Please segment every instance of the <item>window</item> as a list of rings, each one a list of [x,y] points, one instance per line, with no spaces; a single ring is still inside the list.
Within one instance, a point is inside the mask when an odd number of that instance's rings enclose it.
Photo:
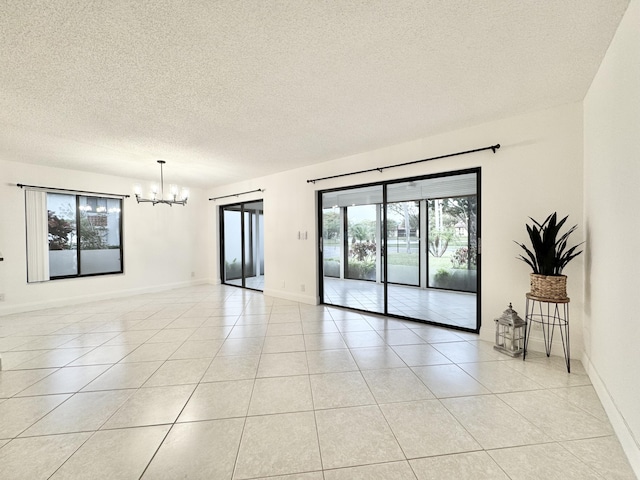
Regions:
[[[36,191],[27,191],[28,282],[83,276],[119,273],[123,273],[122,225],[122,198]],[[46,209],[46,219],[42,213],[42,208]],[[46,246],[46,254],[40,254]],[[39,198],[36,202],[29,198]]]

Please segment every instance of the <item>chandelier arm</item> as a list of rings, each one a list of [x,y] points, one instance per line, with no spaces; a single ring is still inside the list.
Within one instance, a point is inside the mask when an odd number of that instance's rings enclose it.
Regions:
[[[143,198],[140,193],[136,193],[135,196],[138,203],[150,203],[154,206],[157,204],[165,204],[171,206],[175,204],[186,206],[188,198],[182,198],[181,200],[177,200],[177,193],[171,193],[172,199],[164,200],[164,183],[163,168],[163,164],[166,163],[164,160],[156,160],[160,164],[161,172],[161,177],[160,194],[159,198],[155,193],[152,199]],[[188,195],[189,192],[183,188],[183,192],[187,191],[187,193],[183,195]]]

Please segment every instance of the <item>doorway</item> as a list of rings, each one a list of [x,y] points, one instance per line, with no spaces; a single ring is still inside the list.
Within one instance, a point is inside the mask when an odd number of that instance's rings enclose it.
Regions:
[[[221,262],[220,266],[221,278],[222,283],[260,291],[264,291],[264,221],[263,200],[244,202],[220,207]]]
[[[421,321],[478,333],[480,326],[479,309],[480,261],[479,243],[480,235],[480,168],[365,185],[318,192],[320,209],[319,213],[322,235],[320,245],[321,271],[319,278],[322,303],[374,313]]]

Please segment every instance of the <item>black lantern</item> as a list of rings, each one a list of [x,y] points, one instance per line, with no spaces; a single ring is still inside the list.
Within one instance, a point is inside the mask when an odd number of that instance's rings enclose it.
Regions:
[[[517,312],[513,310],[510,302],[508,307],[499,318],[495,319],[496,327],[496,334],[494,349],[514,357],[521,355],[524,351],[525,328],[526,322],[518,316]]]

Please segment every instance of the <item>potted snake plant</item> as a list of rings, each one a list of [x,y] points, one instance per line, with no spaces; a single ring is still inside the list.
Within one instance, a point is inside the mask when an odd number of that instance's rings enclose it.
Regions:
[[[541,223],[529,217],[533,223],[526,226],[529,237],[531,249],[522,243],[516,242],[524,251],[526,255],[520,254],[518,258],[528,264],[532,268],[531,279],[531,295],[540,298],[556,300],[563,300],[567,298],[566,287],[567,277],[561,273],[568,263],[583,252],[576,249],[584,242],[571,247],[567,247],[569,236],[577,229],[576,224],[561,235],[560,231],[569,217],[567,216],[557,221],[557,212],[553,212]]]

